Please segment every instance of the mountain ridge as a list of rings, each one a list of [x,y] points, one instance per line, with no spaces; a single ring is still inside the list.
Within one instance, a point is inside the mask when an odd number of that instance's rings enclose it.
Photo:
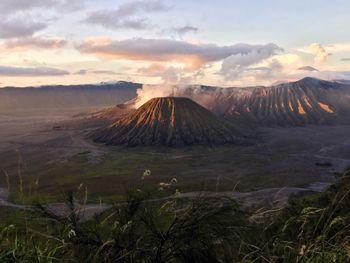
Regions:
[[[105,84],[103,83],[95,85],[91,84],[85,85],[53,85],[38,87],[25,87],[27,88],[10,87],[0,88],[0,111],[22,110],[33,109],[53,108],[88,107],[103,107],[110,106],[130,100],[135,98],[137,89],[141,88],[142,84],[127,82],[119,82],[112,84]]]
[[[343,124],[350,123],[350,85],[307,77],[298,81],[285,83],[271,86],[261,86],[242,88],[225,88],[205,86],[190,86],[182,89],[174,87],[167,95],[172,96],[188,97],[218,115],[234,123],[246,124],[250,126],[295,126],[311,124]]]

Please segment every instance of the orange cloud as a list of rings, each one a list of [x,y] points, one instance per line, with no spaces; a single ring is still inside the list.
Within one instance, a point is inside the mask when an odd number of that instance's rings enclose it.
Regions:
[[[55,49],[60,48],[66,45],[67,41],[63,38],[43,38],[39,36],[33,36],[31,37],[22,38],[16,39],[12,39],[4,42],[4,47],[7,49],[24,50],[36,48],[41,49]]]
[[[183,41],[164,39],[146,39],[140,38],[117,41],[109,38],[91,38],[76,46],[78,50],[83,53],[93,54],[101,58],[115,60],[121,59],[139,61],[162,62],[182,63],[187,69],[197,69],[208,63],[222,60],[232,55],[244,55],[252,53],[250,52],[269,54],[270,57],[282,49],[274,44],[259,45],[239,44],[228,46],[220,46],[212,44],[191,43]]]

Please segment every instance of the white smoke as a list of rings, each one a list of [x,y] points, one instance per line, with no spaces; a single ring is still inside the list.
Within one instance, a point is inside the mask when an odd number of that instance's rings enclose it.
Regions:
[[[220,98],[226,97],[231,94],[237,96],[248,96],[252,93],[253,89],[251,88],[232,88],[210,87],[203,86],[197,85],[143,85],[142,88],[137,90],[137,96],[135,106],[137,108],[153,98],[162,97],[186,97],[191,99],[200,104],[204,107],[210,109],[212,105],[217,104],[214,102],[220,100]]]
[[[173,96],[173,92],[174,86],[168,85],[143,85],[143,87],[139,89],[137,89],[137,97],[135,105],[136,108],[138,108],[145,103],[153,98]]]
[[[314,61],[316,65],[319,65],[326,61],[326,59],[332,54],[328,52],[327,51],[320,43],[314,43],[309,46],[310,51],[315,55]]]

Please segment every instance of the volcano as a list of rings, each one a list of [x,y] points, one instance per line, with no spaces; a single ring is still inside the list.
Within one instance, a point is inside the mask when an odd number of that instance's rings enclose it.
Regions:
[[[310,125],[346,125],[350,124],[350,84],[346,81],[326,81],[313,78],[305,78],[298,81],[269,86],[243,87],[224,88],[195,85],[183,87],[173,87],[167,90],[168,97],[185,97],[194,101],[204,107],[218,116],[239,127],[245,126],[246,127],[284,127]],[[124,104],[108,109],[103,110],[94,116],[104,119],[106,123],[113,123],[123,115],[132,112],[142,99],[142,97],[137,97]],[[147,94],[147,98],[153,94]],[[157,89],[153,92],[157,93]]]
[[[232,124],[218,117],[211,112],[190,99],[181,97],[165,97],[163,98],[155,98],[150,100],[135,111],[113,123],[107,127],[96,132],[93,136],[95,141],[111,145],[123,145],[131,147],[138,146],[151,146],[155,145],[178,146],[198,144],[203,145],[228,144],[243,144],[247,142],[247,139],[243,132],[238,129]]]
[[[240,127],[243,125],[251,127],[261,126],[274,127],[302,126],[305,125],[337,125],[350,124],[350,85],[343,83],[347,81],[327,81],[308,77],[295,82],[291,82],[270,86],[242,87],[225,88],[195,85],[183,87],[174,87],[168,90],[169,96],[186,97],[191,99],[217,115]],[[145,94],[149,96],[152,94]]]

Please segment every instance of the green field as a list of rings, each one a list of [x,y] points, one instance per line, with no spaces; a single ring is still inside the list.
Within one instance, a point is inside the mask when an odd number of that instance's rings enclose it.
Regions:
[[[204,190],[215,191],[245,191],[269,187],[277,187],[305,185],[319,179],[311,175],[305,178],[303,172],[292,169],[275,171],[270,169],[277,162],[283,160],[283,156],[267,154],[263,154],[253,147],[245,147],[231,146],[210,148],[206,147],[162,148],[127,148],[98,146],[104,153],[97,162],[89,161],[89,151],[82,152],[69,157],[63,161],[56,160],[54,156],[41,150],[27,152],[23,151],[20,155],[15,151],[9,151],[2,155],[3,165],[3,170],[7,172],[10,185],[11,199],[21,203],[28,203],[39,197],[48,201],[55,201],[68,191],[75,191],[79,186],[87,192],[89,200],[98,200],[102,199],[107,202],[120,199],[127,189],[142,187],[154,188],[161,183],[167,183],[173,178],[177,179],[177,188],[184,192]],[[140,180],[143,172],[149,169],[152,175],[146,180]],[[6,187],[8,182],[4,176],[0,184]]]

